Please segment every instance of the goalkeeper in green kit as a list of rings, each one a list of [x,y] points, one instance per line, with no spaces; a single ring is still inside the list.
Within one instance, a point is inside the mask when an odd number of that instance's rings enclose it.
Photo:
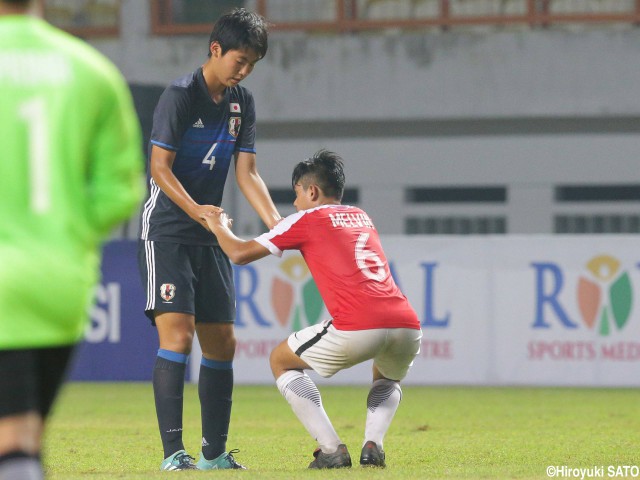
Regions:
[[[143,160],[140,128],[126,83],[116,68],[92,47],[29,14],[35,3],[27,0],[0,0],[0,129],[3,151],[0,167],[0,402],[0,480],[38,479],[43,477],[40,456],[44,424],[62,381],[74,347],[81,339],[87,320],[87,313],[98,278],[101,243],[115,225],[130,216],[139,204],[143,194]]]

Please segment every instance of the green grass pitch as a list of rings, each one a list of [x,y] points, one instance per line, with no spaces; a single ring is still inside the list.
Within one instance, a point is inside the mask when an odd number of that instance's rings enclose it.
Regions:
[[[604,467],[605,479],[608,466],[640,465],[640,389],[433,387],[404,386],[402,402],[385,440],[388,467],[384,469],[364,469],[357,465],[365,420],[367,387],[320,386],[325,407],[342,439],[348,446],[356,465],[351,470],[307,471],[315,445],[274,386],[236,386],[228,447],[241,449],[235,458],[250,469],[246,471],[189,472],[162,473],[158,471],[162,456],[154,409],[152,387],[147,383],[71,383],[64,387],[48,426],[44,455],[45,471],[49,479],[151,479],[177,475],[181,478],[214,477],[256,479],[475,479],[545,479],[548,465],[576,468]],[[187,450],[195,457],[199,451],[200,435],[199,406],[196,387],[190,384],[185,388],[184,437]]]

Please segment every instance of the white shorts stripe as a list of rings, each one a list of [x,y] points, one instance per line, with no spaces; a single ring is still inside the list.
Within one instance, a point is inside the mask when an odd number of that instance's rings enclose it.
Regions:
[[[153,310],[155,303],[155,295],[156,291],[155,284],[155,258],[154,241],[145,241],[145,252],[147,271],[147,302],[144,310]]]
[[[160,192],[160,189],[151,177],[149,182],[150,188],[150,194],[149,198],[145,203],[142,216],[141,238],[145,241],[148,237],[150,222],[150,217],[156,205],[157,199]]]

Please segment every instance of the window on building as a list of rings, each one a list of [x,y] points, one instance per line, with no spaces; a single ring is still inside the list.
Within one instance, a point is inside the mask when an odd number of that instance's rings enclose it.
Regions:
[[[286,187],[284,188],[270,188],[269,191],[273,202],[277,205],[291,205],[295,199],[295,193],[291,187]],[[347,205],[357,205],[359,202],[359,189],[351,187],[352,188],[345,188],[343,195],[342,202],[340,203]]]
[[[640,201],[640,185],[636,184],[613,184],[609,185],[585,185],[557,186],[555,189],[555,198],[556,202],[619,202]]]
[[[501,216],[441,216],[435,217],[431,217],[407,217],[405,220],[405,233],[411,235],[416,234],[439,235],[474,235],[507,234],[507,222],[505,217]]]
[[[640,13],[640,3],[636,0],[525,0],[244,0],[151,0],[153,15],[153,32],[157,34],[204,33],[219,14],[232,7],[241,6],[258,12],[271,22],[273,30],[319,31],[352,32],[371,29],[424,28],[483,28],[508,25],[520,28],[535,28],[558,24],[605,22],[612,23],[635,24]]]
[[[292,204],[295,199],[295,193],[291,187],[285,188],[269,188],[269,192],[271,197],[273,201],[276,205]]]
[[[244,0],[151,0],[152,12],[152,31],[157,34],[194,33],[209,33],[214,23],[220,16],[234,8],[248,6]]]
[[[627,215],[619,214],[567,214],[554,216],[554,233],[559,234],[635,234],[640,233],[640,215],[631,214]]]
[[[338,18],[339,3],[335,0],[268,0],[263,2],[265,7],[265,13],[270,21],[276,24],[283,23],[298,22],[302,25],[310,23],[329,22],[335,22]],[[352,5],[342,5],[347,10],[351,10],[356,7]]]
[[[507,188],[502,186],[457,186],[455,187],[414,187],[405,189],[405,199],[407,203],[506,203],[507,199]]]
[[[120,18],[121,0],[44,0],[44,17],[50,23],[75,35],[83,37],[98,36],[109,36],[118,35],[120,30]]]

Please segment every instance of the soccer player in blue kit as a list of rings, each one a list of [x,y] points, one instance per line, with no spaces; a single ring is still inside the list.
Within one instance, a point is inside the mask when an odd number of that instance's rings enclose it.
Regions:
[[[244,469],[226,449],[232,401],[233,379],[235,296],[231,265],[203,218],[206,212],[219,211],[228,170],[233,158],[238,186],[268,228],[272,228],[281,218],[256,167],[255,132],[255,108],[252,94],[238,83],[248,76],[267,50],[268,34],[265,19],[240,7],[221,17],[214,26],[209,41],[209,57],[202,67],[175,81],[162,93],[154,113],[149,159],[149,197],[144,206],[142,217],[139,262],[147,297],[145,312],[158,329],[159,348],[153,372],[153,382],[156,410],[164,452],[161,470],[210,469]],[[202,421],[202,449],[198,462],[185,451],[182,436],[183,391],[186,362],[191,349],[195,331],[203,353],[198,384]]]

